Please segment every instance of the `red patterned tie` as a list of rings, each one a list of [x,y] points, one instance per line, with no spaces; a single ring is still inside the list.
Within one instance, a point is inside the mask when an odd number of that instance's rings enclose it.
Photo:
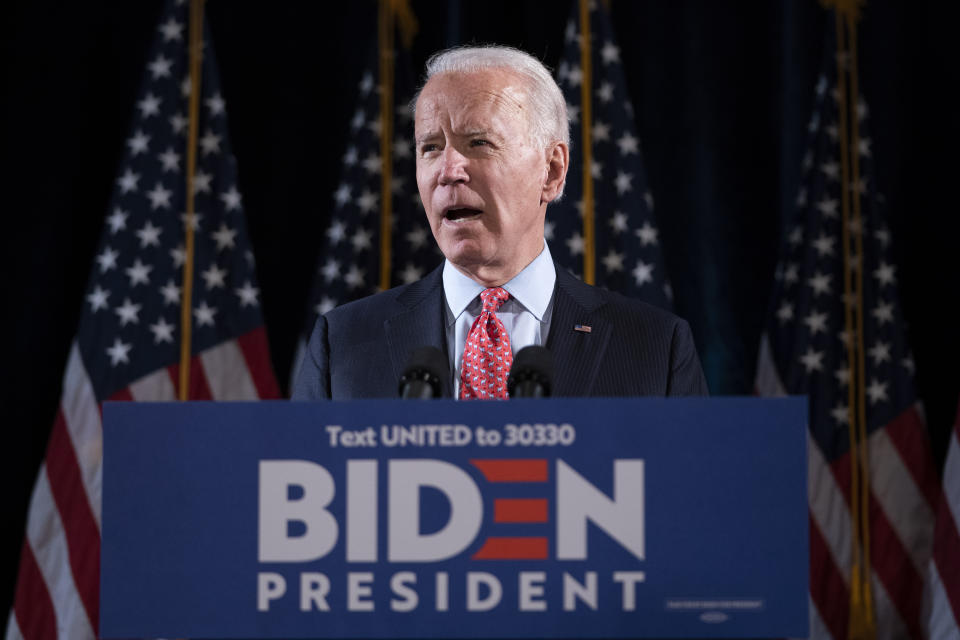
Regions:
[[[509,337],[503,324],[496,315],[496,311],[511,295],[502,288],[487,288],[480,293],[483,304],[481,313],[475,320],[467,337],[461,366],[459,399],[504,399],[508,398],[506,381],[513,361]]]

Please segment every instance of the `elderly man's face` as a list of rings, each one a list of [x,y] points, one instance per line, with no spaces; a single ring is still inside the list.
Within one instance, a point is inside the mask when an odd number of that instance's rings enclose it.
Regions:
[[[431,229],[442,252],[462,272],[488,286],[503,284],[530,263],[542,251],[544,217],[547,203],[558,195],[565,175],[568,152],[563,142],[544,150],[530,139],[526,89],[521,78],[506,70],[493,69],[467,74],[443,73],[429,79],[417,102],[415,128],[417,151],[417,183]]]

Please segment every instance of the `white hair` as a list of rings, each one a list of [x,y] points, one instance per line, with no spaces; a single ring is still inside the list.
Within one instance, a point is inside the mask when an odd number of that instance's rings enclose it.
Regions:
[[[545,65],[529,54],[516,48],[498,45],[456,47],[441,51],[431,56],[426,63],[426,75],[424,84],[435,75],[452,72],[471,73],[489,69],[506,69],[518,75],[526,81],[529,91],[529,125],[532,140],[545,150],[554,142],[561,141],[570,147],[570,129],[566,101],[561,90]],[[414,110],[420,94],[419,90],[412,103]]]

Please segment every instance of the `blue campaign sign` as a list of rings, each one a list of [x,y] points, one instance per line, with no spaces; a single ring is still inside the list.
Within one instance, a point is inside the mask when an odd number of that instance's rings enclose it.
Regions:
[[[490,402],[417,401],[105,404],[100,637],[281,638],[608,638],[805,637],[807,633],[808,520],[806,494],[806,403],[804,399],[699,398],[691,399],[567,399]]]

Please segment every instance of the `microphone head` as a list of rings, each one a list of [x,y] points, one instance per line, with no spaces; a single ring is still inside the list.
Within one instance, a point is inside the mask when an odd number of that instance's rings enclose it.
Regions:
[[[440,349],[432,346],[424,346],[414,349],[399,381],[399,392],[402,397],[410,397],[412,387],[417,387],[423,390],[414,392],[417,396],[422,396],[423,391],[432,391],[425,396],[437,398],[442,396],[443,381],[449,374],[449,366],[447,358]]]
[[[523,348],[515,355],[507,381],[508,393],[513,398],[516,390],[521,392],[519,397],[547,397],[551,396],[554,367],[553,353],[541,346],[532,345]],[[536,389],[536,393],[531,391]]]

